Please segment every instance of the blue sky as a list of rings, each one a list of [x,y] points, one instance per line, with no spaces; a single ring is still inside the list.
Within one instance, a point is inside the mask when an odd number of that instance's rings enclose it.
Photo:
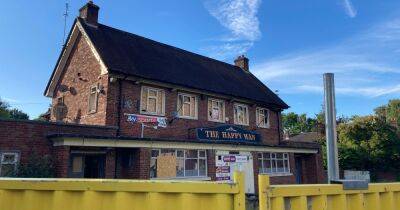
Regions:
[[[323,97],[322,82],[322,73],[327,72],[335,72],[337,99],[337,110],[339,115],[362,115],[371,113],[375,107],[384,104],[391,98],[400,98],[400,1],[396,0],[377,1],[373,0],[306,0],[298,1],[276,0],[207,0],[185,1],[181,0],[159,1],[154,0],[116,1],[99,0],[94,2],[100,6],[100,23],[118,28],[191,51],[232,63],[237,55],[244,54],[249,57],[251,71],[273,90],[278,90],[279,95],[292,107],[288,110],[311,115],[320,111]],[[29,113],[32,118],[47,110],[50,100],[42,94],[53,69],[61,49],[63,34],[63,16],[65,1],[44,0],[36,1],[13,0],[3,2],[0,11],[0,96],[12,105]],[[78,9],[86,2],[82,0],[69,0],[70,10],[67,25],[69,30]]]

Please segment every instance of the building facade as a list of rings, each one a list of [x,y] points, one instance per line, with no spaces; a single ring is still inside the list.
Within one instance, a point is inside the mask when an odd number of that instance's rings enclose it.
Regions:
[[[39,143],[40,153],[52,155],[56,161],[57,177],[94,178],[150,179],[185,179],[226,181],[231,179],[233,171],[240,170],[245,172],[247,193],[255,193],[257,188],[257,175],[261,173],[270,174],[272,183],[278,184],[293,183],[319,183],[324,181],[320,147],[317,143],[299,143],[282,140],[281,112],[289,107],[281,99],[254,76],[249,69],[249,60],[243,56],[239,56],[232,65],[167,45],[98,23],[99,7],[90,2],[80,9],[80,15],[75,21],[69,34],[68,41],[62,51],[44,94],[52,99],[51,123],[0,121],[4,134],[0,143],[0,154],[14,156],[14,162],[24,161],[37,146],[25,148],[24,143],[17,141],[10,143],[13,139],[33,138]],[[21,131],[13,135],[8,134],[14,126],[20,126]],[[32,136],[32,130],[39,134]]]

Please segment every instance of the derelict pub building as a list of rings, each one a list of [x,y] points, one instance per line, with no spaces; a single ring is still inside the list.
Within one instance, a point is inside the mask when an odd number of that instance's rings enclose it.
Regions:
[[[310,143],[299,143],[282,140],[281,112],[289,106],[253,75],[249,69],[249,60],[243,56],[239,56],[232,65],[161,43],[98,23],[99,7],[90,2],[80,9],[80,15],[75,21],[45,91],[46,96],[52,98],[51,120],[59,126],[61,122],[68,126],[75,124],[82,130],[73,132],[61,129],[46,133],[47,151],[56,158],[57,177],[66,177],[141,179],[184,179],[207,180],[231,180],[234,169],[245,171],[247,193],[254,193],[257,185],[257,175],[261,173],[270,174],[272,183],[317,183],[323,181],[323,171],[319,144]],[[84,131],[85,126],[93,130],[89,132]],[[18,155],[29,155],[19,151]]]

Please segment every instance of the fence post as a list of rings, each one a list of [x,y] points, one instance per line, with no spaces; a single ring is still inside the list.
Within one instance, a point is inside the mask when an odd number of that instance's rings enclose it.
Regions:
[[[267,192],[270,185],[270,180],[268,175],[258,175],[258,184],[259,202],[259,210],[267,210],[267,205],[268,207],[267,201],[268,203]]]
[[[234,183],[238,185],[239,190],[238,194],[235,194],[234,197],[234,210],[245,210],[245,189],[244,176],[243,172],[235,171],[234,174]]]

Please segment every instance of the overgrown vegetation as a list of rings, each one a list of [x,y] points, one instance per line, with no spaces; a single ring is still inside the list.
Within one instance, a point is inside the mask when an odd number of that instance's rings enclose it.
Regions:
[[[55,177],[55,168],[51,156],[47,155],[42,156],[37,154],[38,153],[34,153],[29,156],[29,160],[24,164],[19,164],[17,172],[15,175],[17,177],[41,178],[50,178]]]
[[[11,108],[9,104],[0,98],[0,119],[14,119],[27,120],[29,119],[29,115],[20,110],[15,108]]]

